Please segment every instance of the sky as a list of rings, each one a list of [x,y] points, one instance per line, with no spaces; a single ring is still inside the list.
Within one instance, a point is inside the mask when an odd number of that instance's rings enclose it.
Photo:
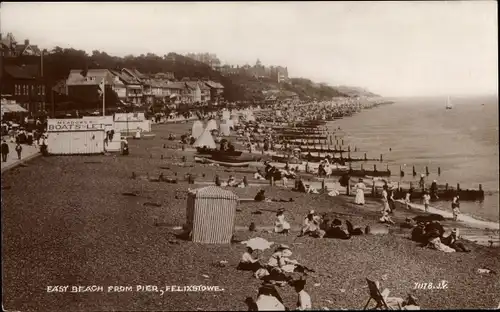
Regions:
[[[88,51],[98,50],[119,56],[153,53],[161,56],[170,53],[208,52],[217,54],[223,64],[241,65],[248,64],[253,65],[258,58],[265,65],[287,65],[290,77],[302,77],[329,84],[359,86],[384,96],[461,95],[498,94],[497,1],[367,2],[280,2],[197,2],[77,3],[0,3],[0,30],[4,35],[11,31],[19,42],[26,39],[42,48],[50,49],[55,46],[70,47]]]

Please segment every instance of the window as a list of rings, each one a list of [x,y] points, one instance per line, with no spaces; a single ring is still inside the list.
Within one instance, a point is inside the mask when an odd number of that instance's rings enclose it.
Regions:
[[[19,94],[18,90],[18,86],[19,87],[16,83],[15,88],[14,94],[17,95]]]
[[[23,94],[26,95],[28,94],[28,86],[27,85],[23,85]]]
[[[41,87],[42,91],[42,95],[45,95],[45,87],[43,84]]]

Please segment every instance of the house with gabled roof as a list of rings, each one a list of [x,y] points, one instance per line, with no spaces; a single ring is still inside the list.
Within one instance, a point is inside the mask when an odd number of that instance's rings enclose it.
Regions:
[[[99,85],[104,79],[105,89],[111,91],[114,81],[114,77],[108,69],[90,69],[86,70],[80,69],[72,69],[70,72],[66,81],[67,92],[68,96],[83,103],[90,103],[97,102],[101,99],[101,95]]]
[[[19,65],[7,64],[2,66],[0,69],[2,73],[2,81],[0,85],[0,94],[3,96],[7,96],[21,105],[31,113],[35,113],[45,109],[44,105],[46,96],[44,80],[40,77],[37,66]]]
[[[210,89],[210,98],[212,102],[218,102],[222,100],[223,98],[224,86],[218,82],[216,82],[209,80],[210,81],[205,81],[205,83]]]
[[[127,102],[129,102],[138,105],[143,103],[143,84],[140,78],[135,75],[134,71],[124,68],[119,72],[119,77],[125,85]]]
[[[190,92],[190,98],[188,102],[189,103],[200,103],[201,101],[201,90],[199,85],[198,82],[188,81],[183,82],[185,83]]]
[[[35,56],[40,56],[42,52],[37,45],[30,44],[30,43],[29,39],[25,39],[24,44],[16,44],[15,49],[16,56],[28,55]]]

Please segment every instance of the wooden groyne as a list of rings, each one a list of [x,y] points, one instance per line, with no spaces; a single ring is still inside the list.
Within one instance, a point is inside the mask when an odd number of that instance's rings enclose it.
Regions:
[[[444,200],[449,201],[453,199],[457,194],[460,201],[480,201],[484,200],[485,194],[481,184],[480,184],[478,189],[461,189],[458,183],[456,188],[449,187],[449,184],[443,185],[439,185],[436,191],[432,192],[426,188],[418,188],[416,189],[412,187],[412,182],[409,188],[397,187],[394,191],[394,199],[404,199],[411,188],[411,200],[422,199],[425,192],[429,192],[432,202]],[[371,197],[380,198],[382,197],[382,188],[373,186],[370,193],[366,194]]]

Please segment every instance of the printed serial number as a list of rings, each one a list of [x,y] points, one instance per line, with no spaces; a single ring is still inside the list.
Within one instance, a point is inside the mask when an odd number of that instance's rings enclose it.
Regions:
[[[448,282],[444,280],[443,280],[440,282],[435,284],[431,282],[427,283],[420,283],[418,282],[414,283],[414,289],[425,290],[444,289],[448,289]]]

